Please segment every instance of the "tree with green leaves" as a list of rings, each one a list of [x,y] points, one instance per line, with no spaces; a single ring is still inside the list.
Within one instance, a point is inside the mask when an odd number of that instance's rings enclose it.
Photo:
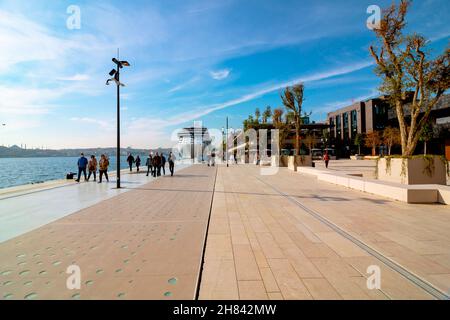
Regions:
[[[429,43],[424,37],[416,34],[404,35],[403,31],[406,25],[405,17],[411,4],[410,0],[402,0],[398,6],[394,4],[384,10],[379,29],[374,29],[378,42],[378,47],[370,46],[370,52],[377,65],[375,72],[383,79],[380,91],[389,97],[390,103],[395,110],[399,122],[402,151],[402,156],[412,156],[415,150],[423,128],[428,120],[432,109],[439,99],[450,86],[450,47],[446,48],[445,52],[439,56],[432,58],[430,51],[427,47]],[[409,124],[404,116],[409,115]]]
[[[427,155],[427,143],[433,138],[434,134],[433,126],[430,120],[423,126],[420,136],[419,140],[424,143],[424,155]]]
[[[354,141],[354,145],[358,147],[358,155],[361,155],[361,145],[365,144],[364,143],[364,134],[359,133],[357,134],[356,135]]]
[[[288,110],[292,113],[293,120],[295,128],[295,143],[296,155],[300,155],[300,139],[301,119],[302,107],[304,99],[304,84],[300,83],[290,87],[288,87],[282,92],[281,97],[283,104],[286,108]]]

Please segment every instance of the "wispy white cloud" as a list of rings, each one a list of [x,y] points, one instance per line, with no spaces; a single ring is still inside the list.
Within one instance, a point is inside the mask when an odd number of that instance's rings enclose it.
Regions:
[[[57,78],[57,80],[62,81],[85,81],[90,79],[90,76],[86,74],[74,74],[76,75],[65,77],[61,77]]]
[[[173,93],[184,89],[188,87],[199,80],[199,77],[193,77],[187,81],[176,86],[168,90],[168,93]]]
[[[230,74],[231,70],[227,69],[222,69],[224,70],[215,71],[211,71],[210,74],[213,79],[218,80],[222,80],[228,78],[228,77]]]
[[[196,108],[192,111],[181,113],[167,119],[149,118],[141,118],[133,122],[128,129],[141,130],[147,128],[151,128],[160,131],[168,127],[175,126],[194,120],[198,119],[216,111],[241,104],[261,97],[267,94],[274,92],[301,82],[305,83],[314,81],[318,81],[344,75],[372,66],[373,62],[364,61],[355,64],[334,69],[329,71],[316,73],[286,81],[268,85],[246,94],[240,97],[220,103]]]
[[[84,123],[96,125],[104,129],[110,129],[113,127],[111,122],[106,121],[88,117],[73,117],[69,120],[76,122],[82,122]]]
[[[170,119],[169,123],[174,125],[196,119],[207,115],[213,112],[256,99],[270,93],[274,92],[301,82],[305,83],[309,82],[322,80],[347,74],[372,66],[374,62],[364,61],[362,62],[328,71],[316,73],[291,80],[270,85],[249,93],[237,98],[221,103],[200,108],[192,112],[180,114],[176,117]]]

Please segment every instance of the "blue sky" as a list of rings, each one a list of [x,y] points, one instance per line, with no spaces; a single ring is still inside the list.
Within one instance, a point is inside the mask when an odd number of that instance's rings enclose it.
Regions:
[[[204,0],[200,1],[178,0],[138,1],[50,1],[0,0],[0,122],[8,124],[0,129],[0,145],[46,146],[50,148],[111,146],[115,145],[115,88],[105,85],[108,73],[113,67],[111,60],[119,47],[121,56],[133,65],[122,72],[122,80],[127,86],[122,91],[122,140],[124,146],[147,148],[174,145],[170,135],[175,129],[192,124],[194,120],[200,120],[208,127],[221,129],[229,115],[231,127],[239,127],[244,119],[258,107],[263,110],[268,104],[274,108],[281,106],[279,94],[282,87],[303,80],[306,87],[305,111],[311,111],[313,120],[326,120],[326,112],[377,95],[378,79],[373,72],[373,61],[368,52],[368,47],[374,40],[374,34],[366,28],[367,7],[373,3],[385,8],[392,1],[351,1]],[[438,54],[448,43],[450,32],[447,22],[450,4],[447,0],[415,0],[408,16],[408,29],[422,34],[432,40],[431,47]],[[71,30],[66,27],[68,5],[77,5],[81,11],[81,29]]]

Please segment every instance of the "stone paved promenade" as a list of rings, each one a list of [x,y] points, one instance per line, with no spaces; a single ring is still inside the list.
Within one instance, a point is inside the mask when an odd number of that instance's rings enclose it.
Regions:
[[[209,216],[216,169],[199,166],[193,166],[178,172],[174,177],[166,176],[65,217],[35,230],[0,244],[0,298],[19,299],[180,299],[195,299],[207,223]],[[81,290],[68,290],[66,286],[66,268],[70,265],[78,265],[81,270]]]
[[[410,205],[389,200],[318,181],[312,176],[298,174],[283,168],[275,176],[261,176],[257,167],[250,165],[210,168],[199,164],[178,172],[174,178],[164,177],[81,210],[0,244],[0,299],[196,299],[243,299],[435,299],[432,294],[387,265],[338,230],[344,230],[352,239],[356,239],[440,292],[449,292],[450,285],[450,210],[444,205]],[[81,290],[67,290],[65,269],[72,264],[81,266]],[[381,270],[381,289],[367,290],[368,266],[379,266]],[[206,251],[204,241],[207,230]]]
[[[276,176],[259,176],[259,169],[251,166],[236,166],[219,169],[207,245],[205,262],[200,294],[200,299],[432,299],[430,295],[310,214],[306,211],[311,209],[436,287],[448,295],[450,284],[450,208],[442,205],[410,205],[388,200],[318,181],[312,176],[297,174],[282,167]],[[381,267],[381,290],[368,290],[366,285],[367,269],[371,264]],[[289,195],[298,202],[293,202],[281,194]]]

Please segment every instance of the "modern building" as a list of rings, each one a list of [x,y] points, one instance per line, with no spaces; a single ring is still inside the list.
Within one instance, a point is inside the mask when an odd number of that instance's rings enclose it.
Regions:
[[[389,108],[389,104],[383,96],[365,101],[359,101],[347,107],[342,108],[328,114],[328,120],[331,127],[330,136],[335,139],[347,142],[351,141],[358,134],[363,134],[371,132],[375,130],[382,130],[389,125],[389,119],[388,114]]]
[[[357,134],[366,134],[375,131],[381,131],[389,126],[394,127],[398,127],[398,122],[395,109],[390,107],[388,99],[384,95],[370,100],[356,102],[349,106],[337,110],[333,112],[328,113],[328,122],[330,125],[330,137],[333,141],[341,156],[347,156],[352,152],[356,151],[353,142]],[[442,96],[438,103],[434,106],[430,115],[430,119],[436,129],[442,131],[442,136],[435,144],[440,144],[450,149],[449,143],[450,137],[444,138],[449,131],[450,121],[450,95],[447,94]],[[405,118],[410,117],[409,108],[405,105]],[[440,146],[436,145],[434,149],[436,149]],[[417,151],[420,152],[420,147]]]
[[[271,130],[275,129],[275,126],[271,123],[261,123],[253,127],[257,132],[262,129],[267,131],[267,150],[259,150],[259,133],[256,137],[256,141],[247,141],[248,139],[243,137],[246,133],[242,130],[238,130],[232,140],[234,142],[228,146],[228,153],[229,155],[233,154],[239,158],[239,152],[243,151],[245,155],[245,159],[238,159],[239,162],[252,163],[256,161],[256,154],[263,152],[268,156],[272,155],[271,138]],[[312,151],[308,149],[305,141],[307,137],[312,137],[311,146],[313,148],[317,147],[323,149],[329,146],[327,139],[322,134],[330,129],[330,125],[327,123],[317,123],[310,120],[309,116],[306,116],[302,118],[302,123],[300,133],[300,154],[308,154]],[[295,129],[292,125],[288,132],[279,137],[280,143],[278,150],[281,154],[287,155],[291,155],[295,154]]]

